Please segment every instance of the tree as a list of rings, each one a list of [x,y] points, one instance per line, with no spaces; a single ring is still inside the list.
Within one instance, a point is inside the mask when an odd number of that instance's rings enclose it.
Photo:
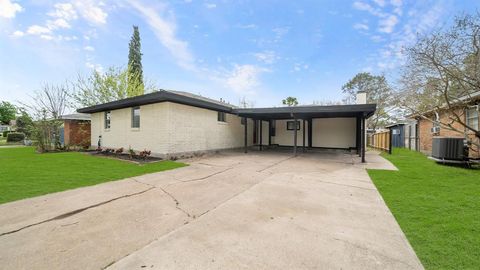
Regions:
[[[38,142],[37,147],[40,152],[43,152],[60,148],[60,128],[62,124],[61,117],[69,107],[69,91],[68,84],[53,85],[45,84],[40,91],[36,91],[32,98],[31,104],[22,104],[33,113],[35,118],[32,134],[33,138]]]
[[[21,108],[19,108],[20,115],[16,118],[16,131],[19,132],[23,133],[27,136],[25,137],[30,137],[32,134],[34,127],[34,123],[32,118],[25,109]]]
[[[419,37],[416,43],[406,49],[407,62],[402,71],[402,78],[400,82],[401,90],[398,96],[399,105],[410,114],[438,124],[442,127],[463,135],[472,144],[480,147],[480,133],[477,127],[469,125],[465,119],[464,111],[471,105],[471,96],[480,90],[480,12],[473,15],[466,14],[455,18],[454,24],[447,29],[442,28],[425,35]],[[438,113],[442,111],[448,111],[450,116],[446,119],[430,119],[424,112]],[[473,134],[477,141],[471,139],[467,134]]]
[[[102,73],[94,70],[89,76],[78,75],[76,81],[72,82],[73,93],[71,93],[73,104],[71,106],[77,108],[82,107],[86,107],[123,99],[128,97],[128,73],[127,69],[112,66]],[[153,83],[147,83],[146,85],[141,87],[148,92],[158,91],[157,90]]]
[[[142,59],[141,46],[140,34],[139,33],[138,26],[133,26],[133,34],[130,41],[129,45],[128,66],[128,80],[127,95],[130,97],[144,94],[143,71],[141,60]]]
[[[0,104],[0,123],[9,125],[10,121],[15,119],[15,117],[17,110],[15,106],[9,102],[5,101],[2,101]]]
[[[255,107],[255,102],[251,100],[247,100],[245,96],[243,96],[239,101],[239,107],[242,108],[251,108]]]
[[[297,106],[298,104],[297,98],[289,96],[290,97],[286,97],[288,98],[282,100],[282,104],[284,105],[291,106]]]
[[[367,120],[367,127],[375,130],[378,126],[382,126],[386,125],[390,118],[389,112],[393,109],[391,102],[392,90],[387,81],[384,75],[373,75],[367,72],[363,72],[357,74],[342,87],[342,92],[347,95],[344,99],[344,103],[349,104],[354,104],[356,99],[356,94],[359,92],[365,92],[367,96],[367,103],[377,103],[377,108],[375,114]]]

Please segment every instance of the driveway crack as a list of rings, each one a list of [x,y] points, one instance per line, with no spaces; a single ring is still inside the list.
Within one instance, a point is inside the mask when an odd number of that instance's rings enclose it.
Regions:
[[[189,213],[178,205],[180,205],[180,203],[172,194],[168,192],[164,189],[160,187],[158,188],[160,189],[167,195],[175,202],[175,207],[179,210],[183,212],[185,214],[190,218],[191,217],[196,218],[193,216],[189,214],[191,213]]]
[[[17,229],[5,232],[0,234],[0,237],[21,231],[28,228],[46,223],[53,221],[64,219],[77,214],[85,211],[89,209],[95,208],[112,202],[117,200],[126,198],[143,194],[155,188],[156,187],[150,187],[150,188],[134,193],[128,194],[110,199],[102,202],[85,207],[68,212],[54,217],[49,219],[27,225]]]

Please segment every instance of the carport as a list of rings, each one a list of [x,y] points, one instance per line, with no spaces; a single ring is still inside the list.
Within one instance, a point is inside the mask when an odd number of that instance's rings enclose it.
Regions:
[[[263,108],[256,108],[236,109],[237,114],[243,118],[243,122],[247,124],[247,119],[249,118],[255,121],[259,135],[259,150],[262,151],[263,143],[263,130],[262,126],[264,121],[268,123],[268,145],[272,145],[272,127],[275,128],[275,121],[282,120],[293,120],[293,138],[292,147],[293,145],[293,153],[296,157],[299,145],[304,150],[314,148],[339,148],[328,144],[322,144],[322,147],[317,147],[312,143],[314,139],[318,142],[324,139],[320,136],[321,128],[314,130],[314,122],[317,119],[327,119],[331,122],[330,126],[335,126],[335,120],[340,126],[342,120],[347,119],[355,125],[354,130],[350,129],[347,133],[353,133],[346,135],[354,137],[355,145],[347,148],[356,150],[358,155],[362,157],[362,162],[365,162],[365,121],[374,114],[376,108],[376,104],[356,104],[354,105],[313,106],[297,106],[285,107]],[[248,150],[248,125],[244,124],[244,142],[245,154]],[[338,131],[338,136],[345,136],[344,132]],[[298,143],[298,136],[302,136],[301,144]],[[302,127],[302,134],[298,134],[301,125]],[[287,121],[287,131],[291,125]]]

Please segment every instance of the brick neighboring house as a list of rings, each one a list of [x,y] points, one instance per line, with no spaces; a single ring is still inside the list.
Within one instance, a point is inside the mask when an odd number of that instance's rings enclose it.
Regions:
[[[91,118],[89,114],[77,113],[75,114],[64,115],[60,117],[64,121],[63,130],[64,130],[63,137],[63,144],[66,145],[87,146],[91,146]]]
[[[452,126],[456,129],[464,131],[466,136],[478,143],[480,142],[480,140],[474,136],[473,132],[469,131],[460,124],[458,122],[450,120],[450,117],[453,116],[452,111],[454,111],[470,126],[479,130],[479,114],[480,92],[478,92],[463,100],[469,100],[470,106],[466,109],[458,108],[447,110],[447,109],[436,112],[429,112],[422,115],[425,116],[432,120],[432,121],[427,120],[419,116],[415,117],[418,125],[418,129],[419,151],[420,151],[426,154],[431,154],[432,148],[432,137],[466,137],[459,133],[440,126],[440,124],[432,122],[437,120],[442,123],[448,123],[452,122]],[[479,148],[473,145],[469,152],[469,156],[473,158],[480,158]]]

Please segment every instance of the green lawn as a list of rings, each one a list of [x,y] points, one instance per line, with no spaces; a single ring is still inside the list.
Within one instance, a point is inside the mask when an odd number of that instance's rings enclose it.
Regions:
[[[186,164],[170,161],[164,161],[152,163],[144,165],[138,165],[125,161],[92,156],[85,153],[73,152],[38,154],[33,147],[22,147],[10,148],[0,147],[0,203],[8,202],[21,199],[70,189],[85,186],[93,185],[104,182],[155,172],[186,166]]]
[[[423,154],[403,149],[395,149],[392,155],[385,154],[384,157],[396,165],[399,171],[369,170],[368,172],[417,254],[426,269],[479,269],[480,265],[480,170],[466,169],[456,167],[440,165],[426,158]]]

